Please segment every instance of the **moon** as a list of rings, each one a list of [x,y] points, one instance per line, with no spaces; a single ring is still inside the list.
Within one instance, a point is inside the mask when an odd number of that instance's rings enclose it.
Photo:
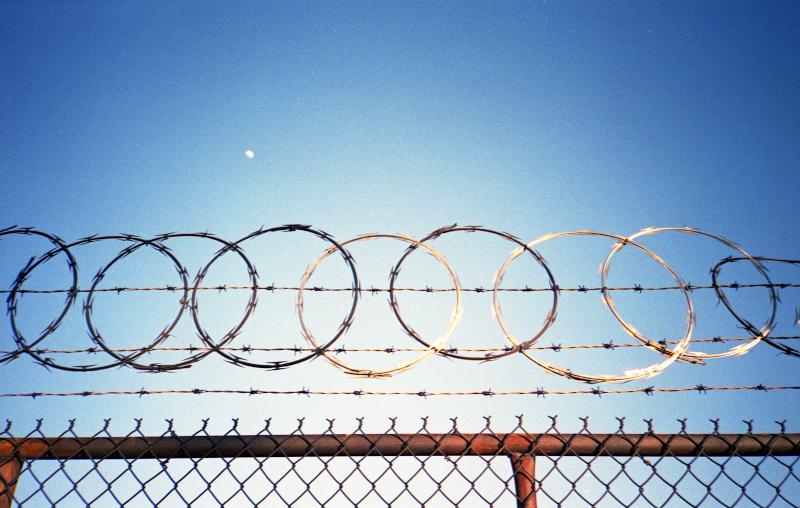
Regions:
[[[253,159],[255,155],[254,151],[249,149],[245,151],[244,154],[248,159]]]

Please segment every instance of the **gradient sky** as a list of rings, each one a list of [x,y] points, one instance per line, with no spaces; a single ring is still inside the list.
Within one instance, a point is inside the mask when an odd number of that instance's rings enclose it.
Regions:
[[[342,240],[366,232],[401,232],[421,237],[446,223],[481,224],[513,232],[526,241],[553,231],[591,228],[626,235],[648,226],[696,226],[730,237],[754,254],[797,258],[800,241],[798,194],[800,187],[800,7],[794,2],[424,2],[3,2],[0,10],[0,225],[32,225],[70,240],[96,233],[130,232],[145,236],[167,231],[209,230],[233,241],[261,225],[314,224]],[[733,423],[750,416],[767,424],[800,411],[797,396],[770,393],[648,398],[394,400],[247,398],[0,400],[3,415],[25,424],[41,416],[60,422],[75,415],[90,428],[103,416],[183,419],[190,428],[199,416],[321,420],[398,414],[404,418],[460,415],[475,421],[490,413],[505,422],[524,412],[543,426],[545,414],[593,415],[609,426],[613,415],[656,416],[669,428],[683,414],[699,421],[720,414]],[[422,388],[518,388],[582,386],[557,380],[521,360],[484,375],[477,364],[463,367],[436,358],[421,373],[407,372],[401,381],[350,381],[320,361],[291,373],[248,373],[223,365],[225,380],[201,366],[166,378],[116,372],[86,376],[49,373],[23,358],[2,368],[14,372],[0,383],[3,392],[60,389],[220,386]],[[778,356],[765,343],[749,356],[705,372],[681,370],[647,384],[756,383],[767,373],[776,384],[796,384],[797,360]],[[510,244],[486,265],[485,285],[511,248]],[[687,261],[717,254],[701,250],[675,254]],[[799,295],[786,293],[784,315],[792,315]],[[300,280],[297,273],[264,275],[284,283]],[[299,253],[302,268],[320,254],[316,250]],[[2,284],[10,282],[19,268],[6,263]],[[474,249],[465,264],[489,255]],[[124,329],[140,323],[120,315]],[[384,283],[384,274],[364,285]],[[659,324],[660,311],[646,313]],[[192,412],[175,407],[192,403]]]

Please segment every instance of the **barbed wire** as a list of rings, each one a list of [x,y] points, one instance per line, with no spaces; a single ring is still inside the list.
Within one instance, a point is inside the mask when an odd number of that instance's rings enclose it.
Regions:
[[[616,350],[622,348],[644,348],[648,345],[641,343],[622,343],[611,340],[607,342],[588,344],[569,344],[553,343],[549,345],[530,346],[528,350],[551,351],[595,349]],[[415,353],[428,351],[423,348],[397,347],[391,346],[374,348],[337,346],[328,350],[332,354],[361,353],[377,353],[390,354],[411,352]],[[310,348],[306,346],[293,345],[274,347],[259,347],[255,346],[225,347],[218,349],[242,352],[286,352],[303,353],[319,351],[319,348]],[[462,352],[505,352],[514,350],[514,346],[496,347],[466,347],[448,346],[442,350],[456,354]],[[87,348],[59,349],[50,348],[34,350],[39,354],[58,354],[101,353],[102,349],[95,347]],[[148,354],[155,352],[182,351],[190,352],[212,350],[206,346],[159,346],[151,349]],[[751,337],[714,337],[708,338],[691,339],[689,343],[721,343],[750,341]],[[800,335],[769,336],[774,340],[800,340]],[[113,348],[113,351],[120,353],[137,352],[139,348]],[[678,344],[676,340],[659,340],[662,345]],[[0,354],[12,354],[14,350],[0,350]]]
[[[763,341],[785,354],[800,358],[800,351],[770,335],[773,328],[781,289],[800,287],[800,283],[771,281],[762,263],[775,262],[800,266],[800,260],[752,257],[734,243],[717,235],[690,228],[649,228],[629,236],[589,231],[576,231],[546,235],[526,243],[512,234],[480,226],[446,226],[418,240],[403,235],[367,234],[339,243],[328,233],[305,225],[292,224],[270,228],[261,228],[232,243],[209,233],[166,233],[147,239],[134,235],[95,235],[67,243],[54,235],[29,228],[12,227],[0,230],[0,238],[13,235],[33,235],[49,241],[54,247],[39,256],[32,258],[19,272],[10,289],[4,290],[15,350],[0,352],[0,363],[12,361],[24,354],[48,368],[78,372],[97,371],[125,365],[144,372],[164,372],[188,368],[213,353],[236,365],[271,370],[284,369],[321,356],[348,374],[364,377],[383,377],[407,370],[434,354],[460,359],[485,362],[521,353],[548,371],[570,379],[593,383],[615,383],[655,376],[676,361],[701,363],[709,359],[741,356]],[[180,294],[178,311],[174,319],[142,348],[114,348],[109,346],[93,321],[94,297],[101,292],[165,291]],[[396,351],[420,353],[418,358],[384,370],[349,365],[336,356],[345,351],[334,345],[350,330],[361,295],[387,293],[391,309],[406,334],[424,348],[397,348]],[[609,310],[627,333],[640,342],[635,345],[606,343],[580,346],[541,346],[535,345],[557,319],[558,295],[563,292],[600,292]],[[259,274],[242,247],[248,240],[272,233],[304,233],[328,243],[330,247],[306,270],[297,286],[259,283]],[[511,242],[516,246],[495,277],[492,288],[462,288],[459,280],[441,252],[426,243],[451,233],[489,234]],[[657,291],[680,291],[687,302],[687,329],[683,338],[676,341],[654,340],[643,335],[617,312],[611,293],[616,291],[644,292]],[[302,334],[310,347],[270,348],[232,347],[231,342],[240,335],[256,308],[258,294],[265,291],[294,291]],[[637,243],[635,239],[665,231],[677,232],[710,238],[735,251],[736,255],[725,258],[711,268],[712,283],[696,285],[686,283],[675,270],[652,251]],[[598,236],[612,240],[614,244],[601,269],[601,284],[560,287],[546,260],[535,248],[538,244],[569,236]],[[628,370],[621,374],[590,375],[548,363],[532,355],[534,351],[572,349],[615,349],[619,347],[645,347],[663,355],[662,361],[647,367]],[[689,346],[707,341],[691,339],[696,315],[690,293],[701,289],[714,290],[717,297],[750,336],[737,341],[709,340],[715,342],[742,342],[723,353],[707,353],[690,350]],[[512,346],[488,348],[455,348],[447,345],[447,340],[457,325],[461,314],[460,295],[465,292],[492,293],[495,318]],[[145,246],[170,260],[182,283],[175,286],[123,287],[101,287],[108,271],[118,262]],[[83,311],[90,338],[97,348],[87,348],[86,353],[105,352],[112,360],[104,364],[73,365],[49,356],[60,350],[45,347],[42,342],[57,330],[80,294],[86,294]],[[396,294],[403,292],[453,293],[455,301],[447,331],[433,341],[421,336],[402,316]],[[389,287],[361,287],[353,257],[346,248],[349,243],[377,239],[401,240],[409,245],[390,273]],[[521,341],[511,334],[503,321],[499,295],[511,292],[547,292],[553,300],[539,330]],[[611,258],[625,247],[632,247],[647,255],[668,271],[675,284],[649,287],[637,284],[617,287],[606,284]],[[240,321],[221,337],[215,337],[202,326],[198,294],[202,291],[223,291],[246,290],[250,294]],[[318,341],[304,322],[303,295],[309,292],[338,292],[351,294],[352,304],[333,335]],[[18,303],[25,294],[64,293],[66,299],[58,315],[36,337],[26,337],[18,325]],[[395,287],[403,262],[420,248],[435,257],[448,272],[453,287]],[[119,241],[127,245],[95,274],[89,289],[78,286],[78,264],[70,249],[102,241]],[[215,242],[220,248],[189,283],[190,274],[166,244],[177,238],[196,238]],[[771,313],[763,325],[757,326],[744,319],[728,300],[725,290],[763,288],[768,289]],[[509,264],[524,253],[528,253],[545,273],[548,283],[546,287],[500,287]],[[72,282],[69,288],[25,288],[25,284],[37,268],[62,254],[66,259]],[[244,265],[250,280],[248,284],[203,285],[203,281],[212,265],[228,253],[234,254]],[[350,287],[312,286],[310,281],[317,266],[333,254],[342,258],[352,278]],[[185,314],[190,314],[203,345],[199,347],[167,348],[163,345]],[[717,279],[724,265],[743,261],[752,265],[763,278],[764,282],[720,284]],[[189,352],[188,356],[172,363],[148,363],[140,359],[150,353],[164,350]],[[303,355],[289,360],[258,361],[238,353],[288,351]],[[385,352],[392,348],[362,348]]]
[[[256,395],[293,395],[316,396],[413,396],[418,397],[455,396],[481,396],[485,397],[504,396],[531,396],[544,397],[550,395],[590,395],[601,396],[605,395],[644,394],[650,396],[657,393],[673,393],[696,392],[703,395],[709,392],[734,391],[753,391],[758,392],[800,390],[800,386],[784,385],[767,385],[763,384],[734,386],[714,386],[698,384],[692,386],[678,387],[660,387],[652,386],[641,388],[619,389],[608,389],[600,388],[563,390],[538,388],[533,390],[494,390],[440,391],[418,390],[414,391],[354,390],[313,390],[308,388],[275,390],[250,388],[246,389],[193,388],[189,389],[154,389],[122,390],[54,392],[49,391],[18,393],[0,393],[0,398],[78,397],[125,395],[143,396],[148,395],[201,395],[205,394]]]
[[[747,259],[740,257],[727,257],[719,262],[711,269],[712,285],[716,285],[715,292],[719,300],[743,328],[751,333],[758,333],[754,326],[739,313],[735,310],[722,289],[717,283],[719,275],[723,266],[727,264],[743,261]],[[766,257],[761,257],[757,259],[759,263],[768,262],[787,264],[800,268],[800,260],[786,259]],[[768,341],[771,345],[785,354],[796,355],[799,351],[784,344],[772,341]],[[779,297],[774,288],[770,288],[770,292],[774,294],[772,316],[772,320],[774,318]],[[795,310],[795,322],[800,325],[800,308]]]
[[[20,289],[16,293],[20,295],[31,294],[104,293],[201,291],[214,291],[221,292],[241,290],[255,290],[269,292],[294,292],[298,291],[313,292],[359,292],[363,294],[372,294],[396,292],[443,293],[455,292],[455,288],[415,287],[402,287],[390,288],[386,287],[354,288],[316,286],[304,287],[272,284],[267,286],[235,285],[224,285],[192,287],[166,286],[135,287],[123,286],[90,289],[84,288],[68,289],[64,288],[52,289]],[[681,286],[622,286],[596,287],[580,285],[573,287],[555,287],[558,292],[574,292],[581,293],[611,291],[651,292],[680,290]],[[700,285],[685,284],[688,291],[698,290],[769,288],[783,289],[792,288],[800,288],[800,283],[739,283]],[[526,287],[513,288],[498,288],[496,292],[552,292],[552,287]],[[482,287],[468,288],[461,287],[460,292],[469,292],[491,294],[493,290]],[[11,294],[11,290],[0,290],[0,294]],[[783,262],[795,262],[791,260],[779,260]]]

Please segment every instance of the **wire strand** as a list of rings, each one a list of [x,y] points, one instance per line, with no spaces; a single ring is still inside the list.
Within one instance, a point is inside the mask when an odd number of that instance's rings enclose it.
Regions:
[[[322,286],[305,287],[282,285],[218,285],[214,286],[185,287],[177,286],[151,286],[139,287],[125,286],[89,289],[85,288],[70,289],[66,288],[44,289],[18,289],[15,294],[40,294],[97,293],[151,292],[220,291],[254,290],[270,292],[281,291],[328,292],[355,292],[369,294],[397,292],[444,293],[455,292],[454,288],[413,287],[379,288],[326,287]],[[663,291],[675,291],[683,289],[676,285],[646,287],[637,285],[612,287],[592,286],[579,285],[575,287],[555,287],[559,292],[577,292],[628,291],[637,293]],[[726,289],[773,288],[779,289],[800,288],[800,283],[731,283],[714,285],[685,285],[688,290],[705,290],[718,288]],[[513,288],[498,288],[498,292],[551,292],[555,288],[547,287],[517,287]],[[460,292],[490,293],[493,291],[482,287],[468,288],[461,287]],[[13,290],[1,289],[0,294],[10,294]]]
[[[649,346],[641,342],[619,343],[609,342],[599,343],[571,345],[554,344],[529,346],[528,350],[550,351],[599,349],[614,350],[622,348],[640,348]],[[390,354],[407,352],[412,353],[426,352],[425,348],[394,347],[370,348],[346,347],[332,347],[328,352],[336,354],[357,353],[381,353]],[[279,347],[254,347],[250,346],[230,347],[222,347],[217,349],[228,351],[249,352],[290,352],[299,353],[318,352],[318,349],[295,345]],[[38,354],[57,354],[102,353],[102,349],[97,347],[68,349],[42,348],[33,349]],[[462,352],[501,352],[513,350],[513,346],[499,347],[461,347],[451,346],[441,350],[455,353]],[[172,351],[177,352],[210,351],[216,350],[205,346],[193,346],[161,346],[153,348],[147,353]],[[752,337],[715,337],[707,338],[690,339],[689,343],[721,343],[750,341]],[[774,340],[800,340],[800,335],[769,336]],[[137,352],[141,348],[111,348],[114,353],[126,353]],[[673,345],[679,342],[674,340],[663,340],[658,342],[663,345]],[[0,354],[13,354],[16,350],[0,350]]]
[[[144,396],[149,395],[199,395],[205,394],[260,395],[344,396],[414,396],[418,397],[475,396],[491,397],[498,396],[529,396],[544,397],[550,395],[618,395],[640,393],[650,396],[656,393],[673,393],[696,392],[701,395],[710,392],[737,391],[755,391],[759,392],[800,390],[800,386],[770,386],[761,384],[755,385],[723,386],[709,386],[698,384],[693,386],[679,387],[651,387],[626,389],[604,389],[600,388],[568,390],[552,390],[542,389],[515,391],[495,391],[491,389],[476,391],[385,391],[363,390],[313,390],[305,388],[292,390],[234,389],[154,389],[91,391],[55,392],[0,393],[0,398],[81,397],[124,395]]]

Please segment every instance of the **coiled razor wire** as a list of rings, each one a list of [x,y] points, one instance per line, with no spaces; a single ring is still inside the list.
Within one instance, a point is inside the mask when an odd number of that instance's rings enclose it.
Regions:
[[[323,356],[331,363],[342,369],[348,374],[369,377],[386,377],[410,369],[433,354],[439,352],[455,328],[460,318],[461,310],[461,297],[460,284],[456,274],[439,251],[423,243],[403,235],[379,234],[370,234],[354,238],[327,250],[314,262],[308,268],[302,277],[297,297],[297,311],[304,337],[312,346],[319,347],[317,342],[306,323],[303,316],[303,293],[307,283],[320,263],[330,255],[341,249],[346,245],[357,242],[382,238],[399,240],[410,244],[415,248],[421,246],[439,261],[447,271],[455,291],[455,302],[446,331],[430,344],[426,343],[415,331],[403,323],[406,332],[412,337],[427,346],[427,350],[417,358],[380,371],[352,367],[327,352],[328,347],[324,348]],[[393,309],[398,316],[399,308],[393,291],[390,291],[390,302]],[[400,268],[395,268],[392,273],[393,278]],[[390,290],[394,279],[390,280]]]
[[[643,368],[626,371],[621,374],[612,374],[594,375],[579,373],[544,361],[534,356],[527,350],[522,351],[524,355],[549,372],[569,378],[591,383],[615,383],[651,377],[658,374],[687,352],[694,324],[694,312],[690,294],[682,280],[669,265],[656,255],[644,247],[624,237],[617,235],[588,231],[573,231],[542,236],[525,246],[530,249],[539,243],[559,238],[574,236],[598,236],[617,240],[617,245],[629,243],[645,253],[670,272],[683,293],[687,303],[687,328],[684,337],[679,340],[672,351],[658,350],[665,354],[666,358],[659,363]],[[502,312],[499,301],[499,295],[495,291],[493,300],[495,315],[506,337],[514,344],[520,344],[519,340],[511,333],[502,319]],[[494,287],[498,288],[510,263],[522,253],[522,248],[517,248],[500,268],[495,279]],[[646,344],[651,344],[650,340],[623,322],[623,326],[632,336]],[[604,300],[611,311],[617,316],[613,303],[605,287],[602,292]],[[605,265],[601,271],[601,281],[604,288],[607,272]]]
[[[291,224],[270,228],[261,228],[232,243],[209,233],[167,233],[148,239],[133,235],[95,235],[67,243],[54,235],[31,228],[10,227],[0,231],[0,238],[16,235],[35,236],[49,241],[54,247],[37,258],[32,258],[20,271],[7,293],[7,309],[16,350],[0,352],[0,363],[8,362],[26,354],[45,367],[74,372],[96,371],[123,366],[146,372],[162,372],[188,368],[214,352],[235,365],[268,370],[284,369],[320,356],[350,375],[365,377],[384,377],[408,370],[435,354],[468,361],[496,360],[520,352],[547,371],[567,378],[590,383],[616,383],[653,377],[676,361],[695,363],[745,354],[762,341],[790,356],[800,357],[800,350],[776,340],[798,338],[794,336],[772,337],[780,289],[800,287],[797,283],[774,283],[769,276],[763,262],[782,263],[800,267],[800,260],[752,256],[729,240],[717,235],[688,227],[648,228],[629,236],[592,231],[576,231],[548,234],[526,243],[510,233],[480,226],[445,226],[418,240],[403,235],[387,234],[366,234],[338,243],[328,233],[305,225]],[[142,348],[111,348],[93,321],[93,302],[97,292],[166,291],[180,294],[178,311],[172,321]],[[627,333],[639,342],[635,344],[606,343],[580,346],[539,346],[538,341],[556,320],[559,293],[599,291],[609,310]],[[269,233],[298,233],[309,234],[330,244],[320,257],[309,265],[298,286],[261,285],[256,268],[245,252],[243,243]],[[492,289],[463,288],[443,254],[426,243],[448,234],[457,232],[490,234],[515,243],[516,247],[498,271]],[[229,344],[242,332],[257,306],[259,291],[297,290],[296,308],[307,347],[275,348],[234,347]],[[686,333],[678,340],[654,340],[646,337],[620,315],[610,295],[610,291],[663,291],[680,290],[687,304]],[[654,252],[637,243],[637,238],[667,231],[702,236],[718,242],[735,251],[737,256],[723,259],[711,268],[711,285],[692,285],[685,282],[675,270]],[[601,285],[596,287],[560,287],[546,260],[534,247],[542,243],[568,236],[591,236],[607,238],[614,242],[601,268]],[[390,306],[405,333],[425,348],[372,348],[350,349],[337,345],[352,325],[361,293],[388,293]],[[645,347],[665,356],[660,363],[615,374],[589,375],[545,362],[532,354],[538,350],[550,350],[631,347]],[[503,347],[471,348],[447,347],[447,340],[461,317],[461,295],[464,291],[481,293],[492,291],[495,317],[510,344]],[[149,287],[100,287],[113,265],[143,247],[150,248],[169,259],[181,281],[181,286]],[[417,333],[402,316],[396,294],[404,291],[433,293],[454,292],[454,305],[446,332],[431,341]],[[355,261],[346,247],[352,243],[374,239],[395,239],[410,244],[390,272],[388,288],[361,287]],[[676,284],[657,287],[608,287],[606,282],[613,257],[625,247],[632,247],[644,253],[669,272]],[[552,296],[552,302],[540,328],[530,339],[521,340],[512,335],[503,320],[499,296],[505,292],[549,292]],[[695,314],[691,294],[695,289],[713,289],[725,307],[750,336],[733,338],[692,339]],[[249,296],[240,321],[221,337],[214,337],[202,324],[198,295],[202,290],[247,289]],[[304,319],[303,294],[308,291],[350,292],[352,299],[351,306],[333,335],[321,341],[313,334]],[[417,288],[397,287],[396,282],[403,263],[419,248],[428,252],[445,268],[453,285],[449,288]],[[18,325],[18,298],[28,294],[65,294],[65,301],[58,315],[35,337],[26,337]],[[61,350],[44,347],[44,340],[57,330],[80,294],[86,294],[82,310],[94,348]],[[122,241],[128,245],[98,271],[88,289],[78,287],[78,264],[72,252],[74,248],[101,241]],[[760,326],[754,325],[737,312],[726,295],[725,289],[767,287],[771,306],[770,317]],[[189,284],[189,272],[166,244],[176,238],[197,238],[218,243],[220,247]],[[500,288],[509,264],[524,253],[531,255],[547,277],[548,287]],[[349,365],[338,356],[348,351],[421,352],[417,358],[384,370]],[[23,286],[36,269],[60,255],[66,258],[71,280],[70,288],[28,289]],[[320,263],[334,253],[342,257],[353,279],[349,288],[308,287],[309,280]],[[234,253],[246,268],[250,284],[205,286],[203,282],[212,265],[228,253]],[[162,346],[188,309],[203,346],[176,348]],[[750,284],[718,284],[718,278],[725,265],[745,261],[756,268],[765,282]],[[111,357],[111,362],[89,365],[71,365],[46,355],[53,353],[102,351]],[[140,360],[148,353],[165,350],[188,352],[187,357],[172,363],[147,363]],[[290,360],[257,362],[244,353],[256,351],[288,351],[301,355]],[[701,342],[741,342],[725,352],[715,354],[689,350],[690,346]]]

